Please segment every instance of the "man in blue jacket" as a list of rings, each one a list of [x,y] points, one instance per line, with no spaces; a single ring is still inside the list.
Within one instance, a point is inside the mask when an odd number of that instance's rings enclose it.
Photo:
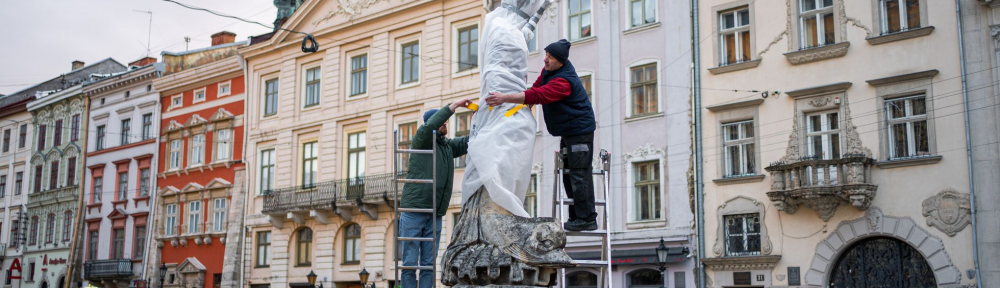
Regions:
[[[596,127],[595,115],[589,97],[572,64],[568,59],[571,44],[567,40],[563,39],[548,45],[545,49],[544,69],[531,88],[523,92],[507,94],[493,92],[484,100],[490,105],[498,105],[504,103],[516,103],[534,105],[542,105],[543,114],[546,127],[550,134],[560,137],[560,147],[564,152],[564,162],[569,170],[562,180],[568,196],[575,201],[569,210],[569,221],[564,224],[564,229],[572,231],[588,231],[597,229],[591,166],[593,157],[593,140]]]

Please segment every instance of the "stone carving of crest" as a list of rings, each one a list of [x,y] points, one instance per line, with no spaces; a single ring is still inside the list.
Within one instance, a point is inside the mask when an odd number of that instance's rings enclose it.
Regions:
[[[355,17],[360,15],[363,9],[367,8],[379,2],[385,0],[339,0],[339,5],[338,10],[334,12],[334,15],[339,14],[349,15],[349,17],[353,19]]]
[[[924,200],[922,204],[922,210],[923,216],[927,217],[926,222],[928,226],[934,227],[950,236],[954,236],[971,223],[971,206],[969,194],[960,193],[950,188],[948,188],[929,198]]]
[[[880,208],[876,207],[871,207],[865,211],[866,217],[869,227],[874,231],[878,230],[883,218],[883,213]]]
[[[814,107],[822,107],[827,105],[827,104],[831,102],[831,98],[829,97],[819,97],[821,98],[816,98],[809,101],[809,104],[813,106]]]

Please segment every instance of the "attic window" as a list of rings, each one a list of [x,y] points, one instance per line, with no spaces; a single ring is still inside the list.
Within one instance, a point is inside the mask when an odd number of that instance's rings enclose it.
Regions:
[[[100,104],[103,105],[105,104],[105,98],[101,98],[100,100]]]
[[[150,92],[152,89],[152,85],[150,84],[151,85],[147,85],[146,88],[146,92]]]
[[[130,91],[125,91],[125,96],[123,97],[128,98],[129,98],[130,95]]]

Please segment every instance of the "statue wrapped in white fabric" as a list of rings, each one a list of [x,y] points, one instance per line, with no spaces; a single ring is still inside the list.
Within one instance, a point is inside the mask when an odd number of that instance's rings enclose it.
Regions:
[[[467,163],[462,186],[462,213],[443,258],[442,283],[447,286],[466,287],[494,286],[517,287],[548,287],[554,285],[556,268],[575,266],[564,250],[567,237],[559,222],[551,218],[532,218],[523,207],[523,201],[529,185],[536,124],[530,109],[524,105],[514,104],[487,107],[482,101],[477,111],[472,118]],[[485,0],[486,7],[495,6],[493,1],[500,1],[500,5],[486,15],[478,53],[482,58],[480,69],[481,83],[481,96],[485,97],[490,92],[510,93],[524,91],[527,87],[527,40],[533,38],[536,24],[551,0]]]

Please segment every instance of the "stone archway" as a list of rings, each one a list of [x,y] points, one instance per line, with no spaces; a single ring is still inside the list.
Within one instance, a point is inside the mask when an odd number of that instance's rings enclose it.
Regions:
[[[885,216],[878,207],[870,207],[866,212],[866,216],[850,221],[843,221],[825,240],[818,243],[815,252],[811,265],[805,275],[805,284],[825,287],[829,283],[833,268],[840,257],[853,244],[864,239],[875,237],[887,237],[902,241],[916,249],[927,261],[939,286],[960,284],[961,274],[952,262],[941,240],[920,227],[910,217],[901,217]]]

